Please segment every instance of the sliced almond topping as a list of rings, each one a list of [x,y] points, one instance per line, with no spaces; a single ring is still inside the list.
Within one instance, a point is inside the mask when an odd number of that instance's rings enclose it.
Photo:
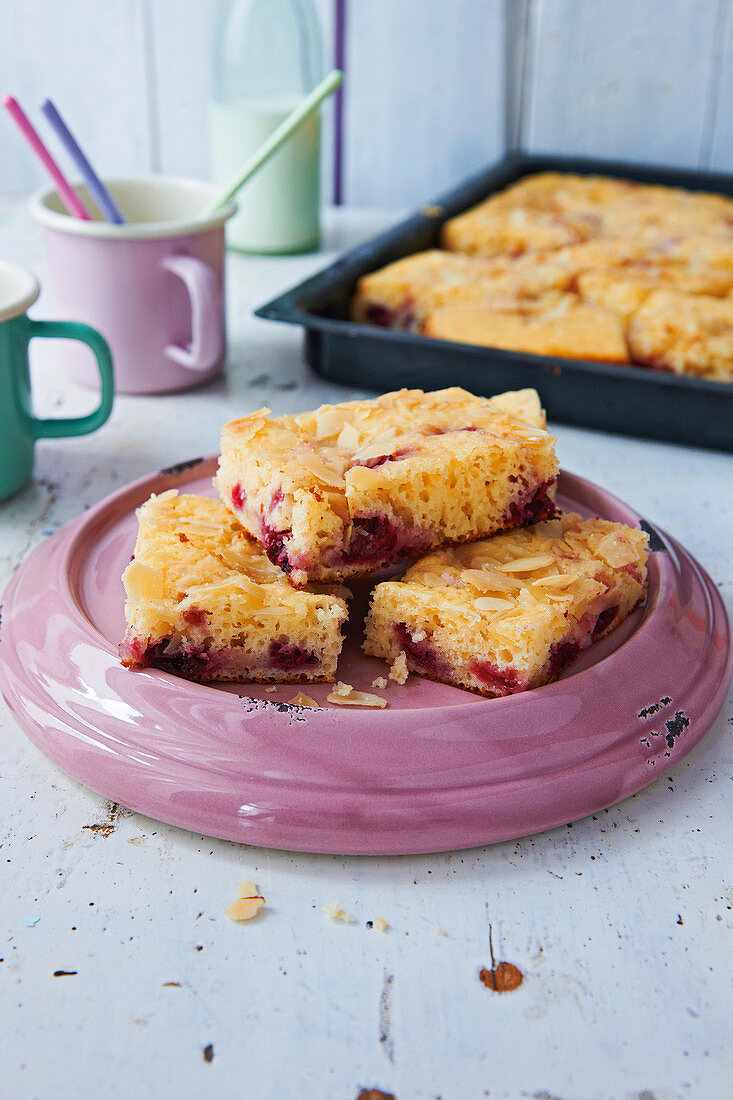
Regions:
[[[327,696],[327,701],[339,705],[348,705],[384,708],[387,706],[387,701],[383,698],[373,694],[352,689],[348,695],[338,694],[334,691]]]
[[[347,424],[340,433],[337,440],[338,447],[353,453],[356,451],[360,444],[361,438],[360,434],[353,424]]]
[[[560,574],[539,578],[533,581],[533,584],[543,588],[558,589],[562,590],[569,587],[579,578],[580,574],[576,573],[569,573],[565,574]]]
[[[389,428],[373,439],[373,440],[353,457],[360,461],[376,458],[389,453],[392,449],[396,436],[396,432],[395,428]]]
[[[162,599],[164,595],[164,578],[159,571],[135,559],[126,568],[123,575],[123,580],[127,595],[131,601],[152,600]]]
[[[626,538],[615,533],[609,533],[598,542],[595,548],[597,553],[610,565],[616,568],[637,561],[639,556],[636,550]]]
[[[297,455],[297,460],[299,464],[307,468],[319,480],[325,484],[339,488],[345,487],[345,482],[343,477],[335,471],[326,466],[324,462],[319,458],[311,453],[306,452]]]
[[[516,579],[516,577],[506,575],[497,571],[495,567],[495,562],[490,565],[484,565],[480,573],[484,576],[479,586],[485,589],[492,589],[503,592],[516,592],[521,582]]]
[[[498,571],[504,573],[520,573],[529,572],[549,566],[554,564],[555,559],[552,554],[539,554],[533,556],[522,558],[496,566]]]
[[[314,708],[317,708],[319,705],[313,698],[304,692],[300,691],[288,702],[292,705],[296,705]]]
[[[227,423],[222,431],[226,434],[235,434],[239,442],[246,442],[257,434],[266,425],[266,415],[272,411],[268,408],[264,407],[246,417]]]
[[[534,526],[534,532],[539,535],[554,539],[558,539],[562,537],[563,531],[562,519],[556,518],[556,519],[541,521]]]
[[[346,418],[348,414],[346,410],[337,408],[332,406],[328,406],[318,411],[315,417],[316,423],[316,438],[319,440],[336,435],[343,429]]]
[[[476,599],[473,602],[474,607],[480,611],[497,611],[511,609],[516,605],[512,601],[501,598],[487,596]]]
[[[378,467],[374,469],[363,466],[355,466],[346,472],[346,480],[349,487],[358,490],[369,490],[376,487],[384,486],[384,466]]]

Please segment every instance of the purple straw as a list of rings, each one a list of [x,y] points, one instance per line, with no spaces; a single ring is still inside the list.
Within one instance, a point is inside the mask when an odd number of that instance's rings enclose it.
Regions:
[[[102,183],[74,137],[51,100],[47,99],[41,104],[41,110],[74,162],[97,205],[108,221],[118,224],[124,224],[125,220],[119,209]]]

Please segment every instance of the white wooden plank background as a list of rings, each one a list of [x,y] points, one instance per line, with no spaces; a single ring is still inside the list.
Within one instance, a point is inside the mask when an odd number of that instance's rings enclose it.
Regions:
[[[712,124],[718,103],[711,102],[721,18],[728,6],[715,0],[538,0],[531,7],[530,32],[530,59],[525,79],[524,144],[529,148],[692,166],[700,164],[704,137]]]
[[[73,127],[81,143],[106,175],[144,173],[151,166],[151,135],[155,114],[149,95],[150,85],[145,45],[147,32],[143,0],[107,0],[102,4],[81,0],[25,0],[21,3],[0,3],[0,95],[15,93],[40,130],[39,104],[49,95]],[[43,186],[47,178],[4,110],[0,122],[0,190],[24,190]],[[48,145],[58,154],[58,148],[51,140]]]
[[[504,7],[501,0],[407,0],[373,0],[369,3],[351,3],[347,17],[347,71],[345,137],[345,194],[356,205],[416,202],[445,190],[461,178],[500,156],[504,147],[504,104],[503,85]]]
[[[707,166],[722,171],[733,172],[733,3],[727,3],[719,23],[720,31],[716,61],[717,67],[717,85],[714,98],[717,107],[710,135],[710,147]]]
[[[733,0],[450,0],[347,0],[347,80],[345,88],[344,200],[349,204],[413,204],[424,200],[500,154],[508,141],[536,150],[587,153],[731,170],[733,166]],[[37,120],[37,104],[47,93],[55,97],[104,173],[156,171],[204,176],[208,174],[207,100],[215,0],[67,0],[26,0],[21,4],[4,3],[0,45],[0,90],[17,93]],[[44,177],[7,118],[0,118],[0,192],[40,186]],[[316,0],[324,34],[326,63],[333,62],[333,0]],[[324,198],[330,199],[332,174],[331,106],[324,129]]]

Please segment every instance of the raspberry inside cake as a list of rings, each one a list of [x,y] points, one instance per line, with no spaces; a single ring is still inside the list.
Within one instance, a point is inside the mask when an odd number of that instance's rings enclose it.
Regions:
[[[133,558],[122,576],[127,595],[125,607],[127,631],[119,651],[124,666],[157,668],[197,680],[234,680],[278,682],[333,681],[342,644],[341,626],[348,616],[345,602],[335,596],[295,590],[225,507],[217,500],[172,492],[152,496],[138,511],[139,530]]]
[[[424,676],[492,696],[511,695],[552,681],[585,647],[615,629],[642,599],[646,581],[647,536],[641,531],[608,521],[585,520],[573,513],[470,545],[441,549],[416,562],[400,580],[380,583],[375,589],[367,619],[364,652],[393,662],[403,655],[409,669]]]
[[[440,391],[403,390],[372,400],[325,406],[312,413],[268,419],[266,409],[225,426],[216,485],[222,499],[252,536],[260,540],[270,560],[285,571],[296,586],[311,581],[331,582],[372,571],[446,543],[472,540],[554,515],[553,492],[557,471],[553,437],[545,430],[545,417],[535,390],[523,390],[484,400],[456,387]]]

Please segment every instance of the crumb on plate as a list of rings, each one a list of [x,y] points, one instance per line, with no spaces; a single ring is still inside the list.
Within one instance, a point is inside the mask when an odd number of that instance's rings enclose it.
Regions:
[[[388,681],[385,677],[379,676],[372,681],[371,686],[381,689],[386,689],[388,685]]]
[[[348,685],[339,683],[327,697],[327,702],[338,705],[349,705],[382,708],[387,707],[387,700],[375,694],[359,691]]]
[[[317,708],[320,704],[305,692],[300,691],[289,701],[290,705],[297,705],[306,707]]]
[[[399,684],[404,684],[408,677],[409,673],[406,660],[406,655],[401,651],[390,667],[389,678]]]

